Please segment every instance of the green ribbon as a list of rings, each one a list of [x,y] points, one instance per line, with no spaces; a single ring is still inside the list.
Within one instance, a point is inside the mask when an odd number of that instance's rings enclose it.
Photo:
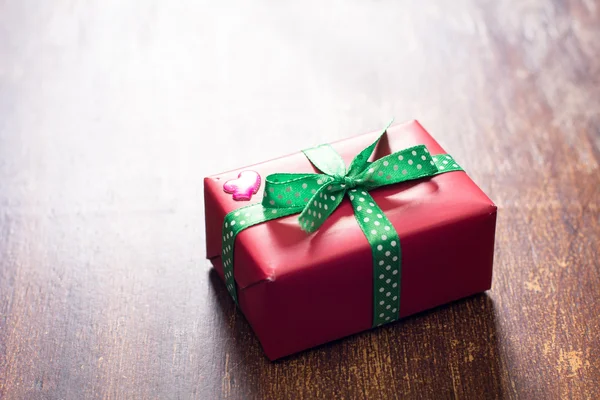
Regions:
[[[302,151],[305,155],[322,174],[307,173],[278,173],[267,176],[262,204],[254,204],[234,210],[225,216],[223,226],[222,257],[226,286],[233,299],[238,303],[234,273],[234,263],[233,259],[235,238],[239,232],[251,226],[288,215],[300,213],[299,222],[302,229],[310,233],[316,231],[340,204],[345,196],[349,197],[358,223],[371,247],[373,262],[373,313],[372,326],[378,326],[399,319],[401,278],[401,251],[400,240],[394,227],[368,192],[383,186],[434,176],[441,173],[463,170],[449,154],[431,156],[425,145],[419,145],[396,152],[372,162],[368,161],[381,137],[387,131],[388,125],[372,144],[359,153],[348,168],[339,154],[328,144]]]

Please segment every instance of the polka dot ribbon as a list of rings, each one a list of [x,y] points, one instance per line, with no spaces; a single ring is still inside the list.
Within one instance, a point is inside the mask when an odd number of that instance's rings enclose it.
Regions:
[[[450,155],[444,154],[432,156],[424,144],[405,149],[371,162],[369,159],[382,136],[386,132],[387,126],[372,144],[359,153],[348,169],[338,153],[328,144],[302,151],[322,174],[280,173],[269,175],[266,180],[262,204],[254,204],[234,210],[225,216],[223,226],[222,258],[227,289],[237,304],[237,294],[234,276],[234,245],[237,234],[247,227],[300,212],[299,223],[302,229],[309,233],[316,231],[347,196],[352,204],[357,222],[371,247],[373,262],[373,313],[372,326],[379,326],[399,319],[401,282],[401,251],[400,240],[394,227],[368,192],[387,185],[429,177],[442,173],[463,170]]]

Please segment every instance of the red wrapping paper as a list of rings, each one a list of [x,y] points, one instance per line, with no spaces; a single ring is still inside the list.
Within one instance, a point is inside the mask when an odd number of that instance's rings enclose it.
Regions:
[[[235,268],[234,272],[240,308],[255,331],[267,356],[272,360],[371,328],[373,308],[371,248],[356,221],[347,197],[319,230],[310,235],[300,229],[297,214],[253,226],[241,232],[237,237],[234,252]],[[400,235],[402,252],[402,271],[400,313],[403,317],[490,289],[491,285],[496,215],[496,206],[464,172],[455,171],[416,181],[387,186],[370,192]],[[220,257],[223,219],[229,211],[263,200],[263,185],[250,201],[235,201],[223,189],[223,184],[245,170],[257,171],[262,178],[277,172],[318,172],[302,153],[298,153],[205,178],[204,183],[207,256],[223,280],[223,270]],[[375,151],[375,159],[417,144],[425,144],[432,155],[446,153],[417,121],[390,127]],[[378,131],[330,144],[348,165],[357,154],[375,140]]]

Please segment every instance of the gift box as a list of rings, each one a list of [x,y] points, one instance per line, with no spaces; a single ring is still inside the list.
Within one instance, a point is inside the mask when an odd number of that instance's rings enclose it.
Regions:
[[[207,256],[256,334],[268,358],[272,360],[387,323],[491,288],[496,213],[496,206],[417,121],[389,126],[384,134],[373,132],[269,161],[205,178],[204,183]]]

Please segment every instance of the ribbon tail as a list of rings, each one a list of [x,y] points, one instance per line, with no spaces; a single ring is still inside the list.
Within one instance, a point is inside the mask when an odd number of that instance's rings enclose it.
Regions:
[[[343,199],[344,195],[344,191],[336,191],[332,193],[333,186],[329,185],[323,185],[314,195],[309,201],[299,217],[299,222],[302,229],[307,232],[311,233],[317,230],[333,212],[339,205]]]
[[[375,141],[369,146],[360,152],[353,160],[348,170],[348,176],[354,177],[355,176],[364,170],[368,163],[368,161],[382,136],[384,135],[393,122],[393,118],[388,124],[381,132],[377,137]]]

